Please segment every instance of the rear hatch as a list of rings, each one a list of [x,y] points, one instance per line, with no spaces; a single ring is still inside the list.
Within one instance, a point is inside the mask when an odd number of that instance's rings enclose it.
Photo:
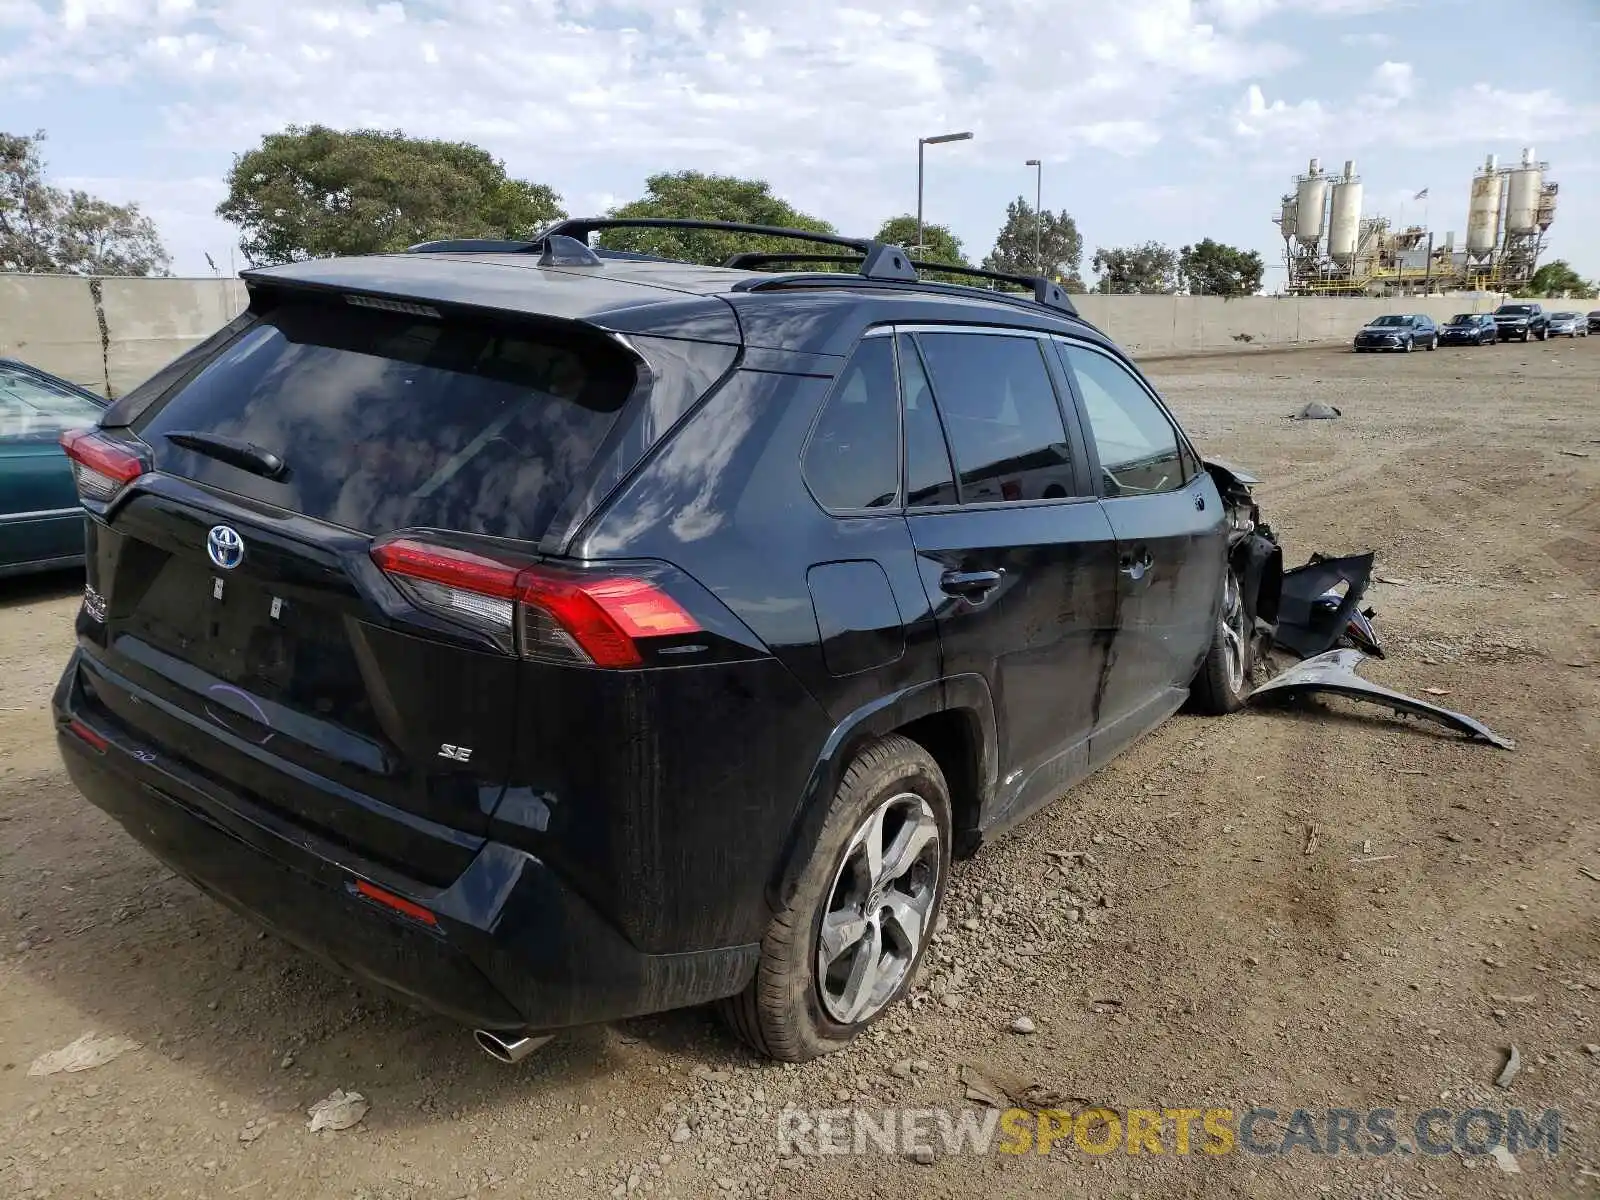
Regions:
[[[640,378],[635,361],[618,343],[583,324],[444,312],[438,306],[362,296],[256,291],[254,318],[174,392],[69,446],[90,521],[89,602],[79,626],[86,652],[82,681],[89,700],[153,748],[237,794],[422,880],[442,884],[456,877],[477,848],[511,769],[518,672],[509,604],[491,584],[474,593],[428,582],[438,563],[494,563],[512,573],[537,561],[536,541],[588,475]]]

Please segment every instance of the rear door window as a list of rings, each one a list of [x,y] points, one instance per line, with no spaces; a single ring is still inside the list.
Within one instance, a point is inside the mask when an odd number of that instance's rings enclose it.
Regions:
[[[1065,498],[1074,494],[1075,480],[1061,413],[1039,340],[1030,337],[955,332],[917,334],[957,468],[963,504]]]
[[[958,500],[948,448],[931,392],[914,340],[907,334],[898,335],[898,354],[904,415],[907,507],[954,505]]]
[[[0,366],[0,439],[11,441],[54,441],[63,431],[95,424],[102,412],[101,406],[83,396],[26,372]]]
[[[635,368],[621,353],[578,334],[548,333],[514,325],[463,323],[339,304],[288,302],[265,313],[164,404],[137,419],[133,427],[152,447],[160,469],[372,535],[417,525],[520,539],[537,539],[586,472],[634,384]],[[164,435],[181,431],[220,434],[248,441],[283,458],[288,468],[283,479],[269,479],[167,441]]]

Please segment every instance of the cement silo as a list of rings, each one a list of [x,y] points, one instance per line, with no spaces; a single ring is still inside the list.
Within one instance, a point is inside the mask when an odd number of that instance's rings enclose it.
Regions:
[[[1346,160],[1343,176],[1332,186],[1331,211],[1328,228],[1328,248],[1331,259],[1339,265],[1348,267],[1355,257],[1359,242],[1363,189],[1360,179],[1355,173],[1354,160]]]
[[[1302,244],[1313,245],[1321,239],[1325,225],[1325,211],[1328,188],[1327,178],[1320,168],[1320,159],[1312,158],[1309,163],[1308,173],[1297,180],[1295,235]]]
[[[1506,213],[1506,231],[1513,234],[1530,234],[1539,232],[1539,213],[1543,181],[1542,166],[1534,159],[1533,147],[1523,149],[1521,164],[1509,172]]]
[[[1467,227],[1466,249],[1470,257],[1480,259],[1490,254],[1497,246],[1501,192],[1501,180],[1495,155],[1489,155],[1483,167],[1476,173],[1472,182]]]

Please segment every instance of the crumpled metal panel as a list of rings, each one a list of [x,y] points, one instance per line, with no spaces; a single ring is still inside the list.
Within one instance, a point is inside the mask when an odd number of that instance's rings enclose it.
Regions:
[[[1334,649],[1307,659],[1289,668],[1254,690],[1246,702],[1253,705],[1281,703],[1291,697],[1322,693],[1330,693],[1372,703],[1437,722],[1473,738],[1510,750],[1515,748],[1514,740],[1497,734],[1471,717],[1407,695],[1363,679],[1356,674],[1356,669],[1367,657],[1359,651],[1350,649]]]

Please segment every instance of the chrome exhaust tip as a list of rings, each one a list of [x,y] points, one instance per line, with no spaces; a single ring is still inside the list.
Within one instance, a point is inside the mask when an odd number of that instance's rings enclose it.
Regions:
[[[550,1041],[553,1035],[521,1036],[505,1036],[492,1031],[475,1030],[472,1035],[477,1045],[492,1058],[504,1064],[514,1064],[520,1061]]]

